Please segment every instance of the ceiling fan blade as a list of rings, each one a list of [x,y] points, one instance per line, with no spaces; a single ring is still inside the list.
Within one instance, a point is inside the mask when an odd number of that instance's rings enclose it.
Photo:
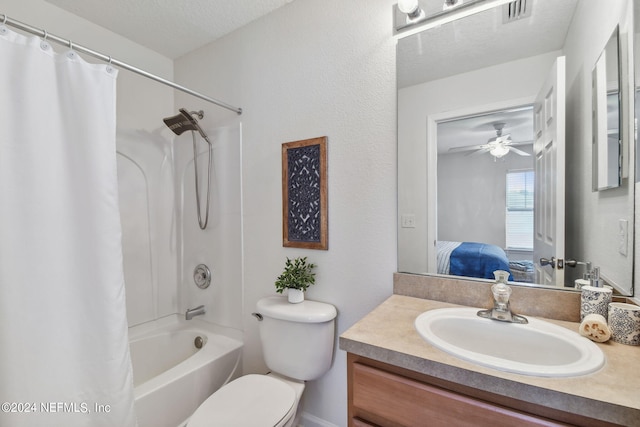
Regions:
[[[525,141],[511,142],[506,145],[512,146],[529,145],[534,143],[534,141],[532,140],[528,140],[530,141]]]
[[[509,150],[519,155],[524,156],[530,156],[530,154],[514,147],[512,146],[508,146]]]
[[[471,145],[473,146],[469,146],[453,147],[448,149],[448,152],[459,152],[475,150],[482,149],[484,148],[484,145]]]
[[[478,156],[485,153],[489,152],[492,149],[489,147],[485,147],[473,152],[466,154],[466,156],[473,157]]]
[[[509,134],[505,134],[507,135],[504,135],[496,137],[496,143],[501,143],[503,144],[511,142],[511,135]]]

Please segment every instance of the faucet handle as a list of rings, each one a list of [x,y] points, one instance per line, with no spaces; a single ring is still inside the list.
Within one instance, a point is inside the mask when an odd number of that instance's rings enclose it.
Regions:
[[[509,303],[509,299],[512,292],[512,289],[507,285],[501,282],[493,284],[491,288],[494,298],[495,303],[497,304],[499,309],[506,309]]]

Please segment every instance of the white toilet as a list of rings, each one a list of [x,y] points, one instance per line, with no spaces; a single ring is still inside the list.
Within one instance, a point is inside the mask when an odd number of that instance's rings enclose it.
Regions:
[[[261,299],[256,306],[258,312],[253,314],[260,319],[259,329],[265,362],[272,372],[266,375],[249,374],[239,378],[222,387],[201,404],[187,423],[187,427],[247,427],[266,426],[288,427],[294,425],[299,402],[304,389],[304,381],[313,380],[323,375],[330,367],[333,353],[336,310],[334,306],[330,304],[307,300],[296,304],[289,303],[285,297],[274,296]]]

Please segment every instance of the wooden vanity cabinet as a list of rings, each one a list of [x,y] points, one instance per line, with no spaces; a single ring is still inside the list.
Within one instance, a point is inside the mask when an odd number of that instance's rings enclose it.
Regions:
[[[378,426],[383,427],[412,427],[417,426],[442,427],[476,427],[489,426],[493,427],[564,426],[613,426],[611,424],[490,393],[446,381],[423,374],[348,353],[348,414],[350,427]]]

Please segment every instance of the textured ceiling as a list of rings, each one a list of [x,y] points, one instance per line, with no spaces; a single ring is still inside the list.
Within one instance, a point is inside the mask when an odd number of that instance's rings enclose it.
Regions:
[[[504,24],[502,15],[504,7],[495,8],[400,40],[397,47],[398,89],[498,64],[562,49],[578,0],[536,0],[528,3],[532,8],[532,16]]]
[[[52,4],[123,36],[170,58],[174,59],[211,42],[289,3],[294,0],[133,0],[45,0]]]
[[[531,16],[509,23],[503,23],[503,6],[399,40],[397,48],[397,84],[399,89],[499,64],[563,49],[565,40],[578,0],[536,0],[527,2],[532,8]],[[510,133],[514,142],[533,140],[532,110],[497,112],[491,115],[474,117],[438,124],[438,153],[445,153],[453,147],[483,144],[496,135],[493,124],[497,122],[505,122],[504,134]],[[432,4],[441,0],[422,0],[422,5]]]

